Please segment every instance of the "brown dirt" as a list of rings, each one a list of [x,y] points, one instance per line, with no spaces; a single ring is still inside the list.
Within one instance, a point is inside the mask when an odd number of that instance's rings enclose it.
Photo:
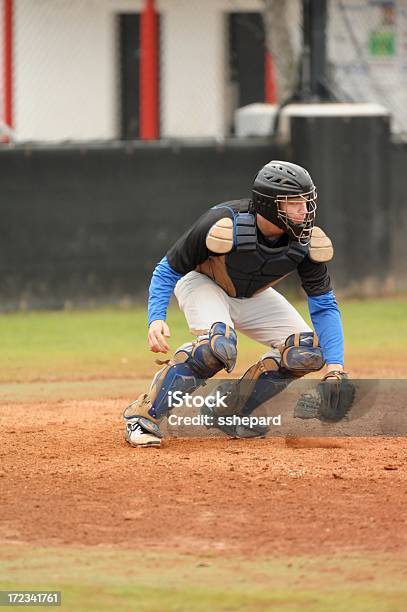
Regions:
[[[324,439],[319,440],[289,439],[238,440],[222,439],[168,440],[161,449],[133,449],[124,442],[120,417],[123,400],[92,401],[74,400],[31,404],[3,404],[0,409],[1,448],[0,487],[1,495],[0,544],[29,543],[40,545],[116,545],[135,548],[168,549],[192,553],[249,554],[288,553],[324,553],[367,549],[385,552],[407,550],[407,502],[407,439]]]

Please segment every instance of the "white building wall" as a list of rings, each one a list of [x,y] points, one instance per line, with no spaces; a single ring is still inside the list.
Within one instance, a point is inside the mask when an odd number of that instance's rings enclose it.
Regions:
[[[145,0],[14,0],[14,121],[18,139],[53,141],[66,140],[111,139],[119,136],[118,53],[116,35],[116,15],[122,12],[140,12]],[[226,13],[234,11],[255,11],[264,9],[263,0],[156,0],[157,7],[162,16],[161,65],[161,127],[163,137],[223,137],[233,105],[233,93],[228,86]],[[407,0],[396,0],[394,30],[396,34],[397,52],[394,58],[375,58],[368,55],[368,36],[380,23],[380,6],[364,0],[344,0],[343,4],[359,38],[365,57],[357,58],[358,50],[349,38],[349,28],[343,21],[343,11],[338,13],[337,1],[331,0],[329,4],[331,16],[328,29],[328,52],[330,61],[335,68],[335,82],[341,92],[356,100],[375,101],[387,105],[393,112],[397,130],[406,125],[407,75],[405,50],[407,37]],[[293,11],[293,34],[299,34],[300,15],[295,12],[300,0],[285,0]],[[0,10],[0,67],[3,66],[3,10]],[[4,117],[3,80],[0,76],[0,117]]]
[[[19,140],[39,140],[44,141],[109,139],[118,137],[119,100],[117,67],[116,14],[123,12],[140,12],[144,4],[143,0],[15,0],[14,33],[15,67],[14,75],[15,127]],[[157,0],[157,8],[162,16],[162,52],[161,109],[162,135],[172,137],[222,137],[225,132],[225,112],[227,100],[226,81],[227,71],[225,13],[242,10],[262,10],[262,0]]]
[[[226,27],[226,14],[229,12],[262,10],[264,4],[259,0],[172,0],[161,0],[158,5],[163,15],[162,68],[161,93],[162,97],[161,116],[162,137],[200,137],[221,138],[225,136],[228,99],[227,82],[228,59],[227,55],[228,35]]]
[[[98,139],[113,138],[117,136],[117,97],[115,18],[116,12],[140,10],[141,1],[89,0],[15,0],[14,32],[15,66],[14,78],[15,106],[15,126],[19,140],[42,140],[49,141]]]
[[[187,2],[176,2],[164,12],[164,36],[162,42],[162,56],[163,60],[162,73],[162,136],[198,136],[203,137],[222,136],[224,132],[224,79],[225,75],[224,38],[224,14],[210,2],[203,3],[198,0],[191,0]]]

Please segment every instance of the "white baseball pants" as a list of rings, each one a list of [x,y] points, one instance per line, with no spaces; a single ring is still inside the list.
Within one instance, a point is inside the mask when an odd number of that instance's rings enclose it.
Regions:
[[[206,333],[214,322],[224,322],[251,338],[269,347],[276,348],[284,342],[289,335],[300,332],[313,331],[293,306],[279,293],[271,287],[250,298],[233,298],[228,296],[225,291],[209,278],[203,274],[193,271],[188,274],[178,281],[174,292],[180,307],[185,316],[191,332],[196,335],[202,335]]]

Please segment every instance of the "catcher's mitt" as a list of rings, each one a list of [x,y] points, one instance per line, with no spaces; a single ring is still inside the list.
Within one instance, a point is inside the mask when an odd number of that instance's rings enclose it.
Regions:
[[[330,371],[322,380],[315,389],[301,395],[296,405],[294,412],[294,416],[298,418],[307,419],[315,418],[325,422],[339,422],[347,415],[355,399],[355,386],[349,379],[346,373],[341,371]]]

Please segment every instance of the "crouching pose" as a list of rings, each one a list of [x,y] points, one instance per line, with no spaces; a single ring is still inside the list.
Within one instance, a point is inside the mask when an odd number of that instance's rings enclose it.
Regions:
[[[127,407],[124,413],[126,441],[136,447],[160,445],[162,436],[158,422],[169,413],[168,392],[191,393],[205,381],[223,369],[230,373],[235,366],[237,354],[237,330],[269,348],[268,352],[229,389],[228,396],[235,409],[241,385],[250,382],[251,394],[237,406],[240,414],[250,414],[257,406],[273,397],[295,379],[326,366],[323,380],[341,381],[347,377],[344,373],[343,334],[340,316],[326,264],[333,256],[332,243],[321,228],[314,226],[316,207],[316,190],[310,175],[304,168],[289,162],[271,161],[258,172],[254,182],[251,199],[229,201],[210,208],[172,247],[155,268],[150,286],[148,343],[153,352],[168,353],[169,329],[165,321],[169,300],[174,290],[180,307],[196,340],[179,348],[155,375],[148,391]],[[308,298],[309,311],[315,331],[311,329],[294,307],[271,286],[296,270]],[[264,429],[239,426],[219,426],[215,417],[214,423],[231,436],[249,437],[265,435]]]

